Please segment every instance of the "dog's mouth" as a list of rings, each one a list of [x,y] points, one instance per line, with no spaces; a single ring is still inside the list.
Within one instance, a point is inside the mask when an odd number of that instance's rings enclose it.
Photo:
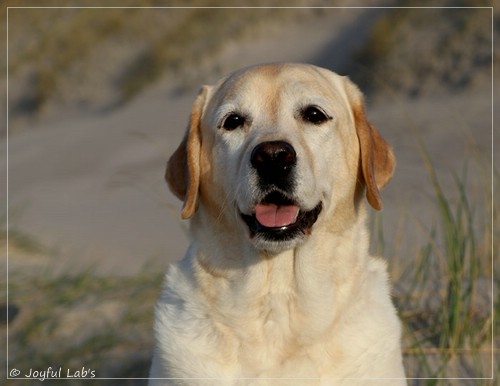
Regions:
[[[312,210],[306,211],[301,209],[293,199],[278,191],[273,191],[267,195],[260,203],[256,205],[254,213],[249,215],[241,213],[242,218],[249,228],[251,237],[259,236],[268,241],[286,241],[309,234],[322,209],[322,203],[317,204]]]

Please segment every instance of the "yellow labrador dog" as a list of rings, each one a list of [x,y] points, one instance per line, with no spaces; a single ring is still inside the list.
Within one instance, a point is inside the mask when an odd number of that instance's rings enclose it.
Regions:
[[[150,385],[400,385],[405,383],[400,344],[401,326],[391,299],[386,264],[383,260],[370,256],[364,195],[373,208],[380,210],[382,206],[379,190],[391,180],[396,160],[390,147],[366,118],[362,93],[349,79],[315,66],[295,64],[270,64],[243,69],[223,79],[214,86],[204,86],[194,104],[186,136],[168,162],[166,178],[173,193],[183,201],[182,217],[190,220],[191,244],[183,260],[169,268],[163,294],[157,305],[155,319],[156,346],[150,376]]]

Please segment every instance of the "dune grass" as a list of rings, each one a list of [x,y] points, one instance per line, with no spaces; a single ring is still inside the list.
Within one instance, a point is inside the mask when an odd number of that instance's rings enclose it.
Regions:
[[[411,384],[440,385],[454,384],[449,378],[463,378],[455,384],[486,385],[494,384],[489,378],[494,374],[498,377],[499,369],[493,367],[492,359],[496,349],[493,345],[494,336],[498,336],[498,327],[493,325],[500,315],[497,307],[493,308],[493,284],[498,286],[498,279],[493,283],[494,267],[493,262],[498,262],[498,242],[493,236],[499,233],[498,224],[494,230],[492,221],[477,221],[477,214],[486,215],[491,219],[498,218],[498,204],[494,208],[491,201],[485,201],[486,207],[477,207],[470,201],[467,190],[467,167],[461,176],[454,175],[456,197],[450,197],[445,194],[434,165],[422,142],[421,152],[429,174],[429,178],[434,190],[438,220],[430,229],[427,242],[416,253],[415,258],[395,281],[410,283],[395,299],[404,324],[405,361],[408,378],[429,378],[425,380],[413,380]],[[490,190],[491,186],[485,183],[485,189]],[[498,186],[498,178],[494,179]]]
[[[10,305],[19,307],[19,314],[11,324],[9,331],[9,369],[15,368],[22,371],[18,379],[10,381],[6,384],[19,385],[32,385],[33,381],[22,378],[32,369],[62,368],[64,377],[68,371],[78,371],[83,367],[95,371],[95,377],[130,378],[138,378],[147,377],[152,353],[152,318],[155,303],[160,291],[164,270],[150,267],[134,278],[112,277],[100,277],[89,271],[77,274],[50,278],[50,275],[39,275],[32,277],[11,276],[9,283],[9,295]],[[85,380],[63,380],[59,382],[75,385],[84,384]],[[145,382],[130,382],[123,380],[117,381],[110,384],[145,384]]]
[[[105,101],[115,107],[129,101],[160,78],[165,77],[172,82],[179,82],[181,87],[199,87],[201,80],[195,75],[208,65],[210,72],[217,72],[212,61],[230,44],[244,44],[249,40],[269,35],[279,25],[318,16],[318,12],[288,9],[244,9],[232,8],[222,9],[206,8],[220,5],[216,0],[198,0],[186,4],[182,1],[171,1],[166,5],[179,8],[117,8],[104,10],[95,8],[65,9],[56,7],[62,3],[55,1],[45,1],[44,6],[54,5],[54,9],[9,9],[9,76],[12,83],[16,82],[17,89],[23,88],[23,95],[15,96],[12,102],[12,109],[18,114],[40,114],[50,102],[61,105],[68,103],[73,99],[82,105],[93,103],[91,99],[109,98]],[[137,2],[108,0],[106,5],[110,7],[138,6]],[[256,0],[251,6],[262,6],[283,5],[276,1]],[[140,7],[160,7],[166,4],[152,0],[141,2]],[[232,1],[230,7],[243,7],[249,5],[243,0]],[[100,1],[87,1],[85,7],[102,6]],[[286,6],[305,5],[304,0],[290,1]],[[22,6],[24,2],[12,2],[11,6]],[[82,6],[78,1],[64,5]],[[98,78],[102,80],[91,87]]]
[[[435,297],[436,305],[432,310],[422,310],[423,314],[412,312],[406,314],[409,318],[404,318],[407,333],[411,343],[409,353],[415,356],[419,364],[417,372],[427,377],[441,378],[466,376],[457,366],[455,360],[465,355],[472,359],[471,368],[467,377],[489,377],[491,371],[483,355],[489,353],[492,337],[491,328],[493,314],[477,310],[478,283],[480,279],[488,279],[487,270],[482,267],[485,259],[480,258],[475,239],[470,209],[466,197],[462,196],[456,207],[452,209],[439,190],[439,206],[441,218],[441,225],[431,233],[429,241],[417,258],[413,275],[412,291],[403,298],[403,309],[420,310],[409,305],[423,302],[425,299],[414,299],[415,293]],[[440,284],[429,282],[438,279]],[[457,183],[459,189],[463,186]],[[418,326],[417,330],[411,327]],[[428,272],[437,269],[435,272]]]

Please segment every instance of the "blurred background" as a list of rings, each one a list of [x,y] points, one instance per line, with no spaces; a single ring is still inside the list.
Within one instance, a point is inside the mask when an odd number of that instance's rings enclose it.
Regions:
[[[1,62],[0,83],[8,92],[0,95],[2,157],[0,163],[1,199],[8,204],[2,209],[2,287],[8,302],[1,309],[5,329],[9,318],[8,369],[30,370],[61,366],[65,369],[93,368],[98,377],[125,378],[108,383],[142,385],[148,371],[152,348],[152,312],[168,263],[182,258],[187,245],[186,225],[180,218],[181,203],[169,192],[163,179],[165,163],[184,135],[192,102],[202,84],[211,84],[229,72],[257,63],[282,61],[313,63],[350,77],[366,93],[368,117],[393,146],[399,163],[393,180],[383,192],[384,212],[371,215],[372,251],[387,257],[394,286],[394,295],[405,326],[404,348],[409,378],[488,378],[498,371],[491,359],[499,352],[493,343],[494,274],[498,253],[498,204],[493,201],[493,189],[498,186],[498,159],[493,160],[493,148],[500,144],[492,122],[498,122],[498,102],[493,105],[493,89],[498,89],[498,69],[500,12],[488,1],[439,1],[431,4],[440,8],[419,8],[419,1],[289,1],[285,9],[280,1],[252,1],[252,5],[267,8],[233,8],[248,5],[242,0],[230,1],[231,8],[214,8],[220,1],[190,1],[187,9],[184,1],[17,1],[2,2],[0,26],[6,37],[0,45],[8,60]],[[451,384],[449,380],[424,381],[416,379],[409,384]],[[489,380],[460,380],[458,384],[494,384]]]

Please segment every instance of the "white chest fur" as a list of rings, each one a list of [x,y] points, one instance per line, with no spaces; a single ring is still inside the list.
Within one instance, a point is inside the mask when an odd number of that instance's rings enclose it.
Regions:
[[[228,385],[249,385],[258,380],[257,385],[287,383],[293,378],[309,379],[310,385],[365,384],[367,378],[392,378],[394,373],[404,376],[399,355],[400,325],[390,299],[385,262],[371,257],[368,262],[360,262],[352,248],[344,251],[338,249],[335,257],[311,253],[314,240],[308,240],[308,255],[303,255],[300,250],[284,253],[248,266],[244,270],[236,269],[223,272],[209,271],[198,253],[188,254],[185,260],[171,268],[167,276],[165,291],[157,307],[155,331],[160,344],[154,360],[152,372],[159,377],[225,379]],[[383,379],[379,384],[388,385],[390,381]],[[402,380],[394,380],[394,384],[400,384]],[[178,380],[173,384],[183,384]]]

